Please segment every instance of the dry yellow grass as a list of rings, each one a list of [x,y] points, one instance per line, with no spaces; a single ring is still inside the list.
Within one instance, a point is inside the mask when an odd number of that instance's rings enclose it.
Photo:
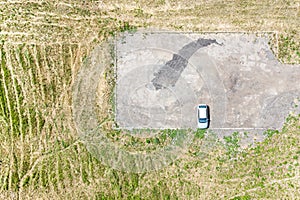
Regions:
[[[78,138],[72,117],[72,87],[82,63],[95,46],[117,32],[127,30],[133,27],[182,31],[259,32],[275,32],[277,38],[272,45],[276,47],[278,41],[278,56],[283,62],[300,63],[299,43],[300,39],[300,1],[220,1],[184,1],[163,0],[149,1],[144,0],[134,1],[61,1],[51,0],[15,1],[0,1],[0,50],[1,54],[0,89],[0,199],[125,199],[129,198],[158,199],[168,198],[193,199],[227,199],[236,197],[273,199],[280,198],[296,199],[300,197],[299,188],[300,129],[299,118],[291,119],[292,124],[279,134],[241,155],[237,162],[224,158],[224,149],[220,146],[205,159],[189,154],[161,171],[142,174],[133,174],[117,171],[104,166],[90,155]],[[110,108],[108,102],[111,90],[106,88],[107,80],[103,82],[103,90],[99,92],[99,98],[105,96],[99,118]],[[196,141],[193,148],[197,148],[202,144]]]

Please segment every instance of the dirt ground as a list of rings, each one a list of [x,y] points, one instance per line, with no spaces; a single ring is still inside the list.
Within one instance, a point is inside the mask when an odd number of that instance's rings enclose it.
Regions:
[[[160,30],[196,32],[240,32],[255,33],[263,31],[274,31],[277,35],[278,42],[271,40],[271,47],[277,46],[276,57],[284,63],[300,63],[299,1],[246,1],[242,0],[230,1],[210,0],[200,1],[178,0],[174,1],[164,0],[149,1],[145,0],[134,1],[114,0],[89,1],[73,0],[44,0],[0,0],[0,11],[1,15],[0,32],[1,43],[0,90],[0,199],[191,199],[231,199],[235,198],[254,199],[296,199],[300,196],[299,143],[299,118],[291,124],[291,118],[281,133],[277,134],[261,143],[255,149],[249,148],[235,156],[236,149],[229,145],[227,149],[215,145],[216,139],[214,134],[203,135],[197,131],[187,151],[175,152],[171,155],[181,156],[178,160],[164,163],[164,167],[157,171],[137,174],[119,168],[129,166],[122,157],[106,148],[101,148],[102,158],[111,160],[103,160],[95,154],[91,148],[98,141],[105,142],[100,137],[93,139],[91,145],[85,144],[80,136],[88,129],[103,122],[106,132],[100,135],[106,138],[116,147],[135,153],[153,152],[156,148],[166,148],[181,130],[135,130],[147,134],[148,138],[134,137],[134,133],[123,129],[108,129],[114,122],[114,103],[111,97],[114,80],[112,65],[106,62],[110,57],[110,47],[104,48],[102,44],[114,35],[124,31],[148,28]],[[191,70],[191,59],[199,52],[217,45],[214,41],[202,40],[193,44],[199,37],[183,41],[167,55],[163,49],[159,54],[163,57],[162,62],[158,63],[157,74],[149,79],[148,89],[158,89],[162,83],[173,84],[183,80],[192,80],[188,70],[194,73],[196,68]],[[88,57],[98,56],[92,63],[108,66],[104,71],[98,68],[94,71],[86,69]],[[279,102],[288,102],[288,96],[282,96],[269,100],[270,106],[281,106]],[[164,78],[164,65],[180,69],[170,77]],[[195,76],[195,80],[185,83],[202,85],[208,83],[204,76],[201,80]],[[205,91],[210,92],[210,85],[198,96],[205,97]],[[207,100],[202,100],[214,107],[208,93]],[[84,109],[81,103],[85,103],[95,109]],[[96,54],[92,53],[100,44],[102,46]],[[178,59],[183,66],[173,66]],[[187,52],[183,49],[187,45],[192,48]],[[275,120],[276,115],[265,112],[266,117],[271,114]],[[121,162],[110,163],[104,162],[114,160]],[[195,52],[200,44],[205,46]],[[209,73],[213,73],[217,70],[213,67]],[[221,82],[218,76],[213,81]],[[188,64],[182,57],[189,58]],[[173,56],[174,52],[182,56]],[[75,94],[79,95],[77,99],[73,98]],[[256,128],[257,134],[262,130]],[[170,105],[174,107],[170,97]],[[232,161],[231,153],[236,161]],[[134,166],[131,170],[142,166]],[[180,97],[183,102],[188,101]],[[97,101],[90,101],[93,97]],[[223,129],[223,136],[227,130]]]
[[[255,130],[280,129],[289,113],[300,113],[298,102],[300,98],[300,66],[283,64],[277,61],[268,44],[270,35],[266,34],[259,35],[238,33],[216,33],[202,34],[155,32],[140,32],[126,34],[117,41],[117,86],[116,117],[118,124],[121,128],[153,128],[157,129],[166,128],[197,128],[196,105],[204,102],[210,106],[211,123],[210,128],[217,132],[228,130],[232,131],[239,130]]]

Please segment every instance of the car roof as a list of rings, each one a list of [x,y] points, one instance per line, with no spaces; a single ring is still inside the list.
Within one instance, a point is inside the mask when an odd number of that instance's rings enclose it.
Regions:
[[[207,105],[205,104],[199,104],[198,106],[199,118],[206,118],[207,117],[206,114]]]

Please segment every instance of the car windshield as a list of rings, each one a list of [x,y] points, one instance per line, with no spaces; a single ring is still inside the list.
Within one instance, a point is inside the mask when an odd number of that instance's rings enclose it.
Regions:
[[[199,118],[199,122],[202,123],[206,123],[207,121],[207,119],[205,118]]]

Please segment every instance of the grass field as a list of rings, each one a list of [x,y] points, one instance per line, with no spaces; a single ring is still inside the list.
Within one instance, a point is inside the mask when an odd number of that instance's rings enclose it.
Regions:
[[[137,174],[117,171],[103,165],[88,152],[78,136],[72,117],[72,88],[79,70],[93,48],[119,32],[144,28],[176,31],[221,32],[274,32],[276,37],[271,43],[274,52],[280,61],[287,63],[300,63],[300,1],[246,1],[242,0],[232,1],[180,1],[164,0],[148,1],[144,0],[136,1],[56,1],[52,0],[34,1],[21,1],[0,1],[0,49],[1,55],[0,90],[0,199],[220,199],[300,199],[300,127],[299,116],[289,116],[281,132],[269,132],[270,138],[254,147],[240,150],[237,142],[239,137],[235,135],[226,139],[226,145],[219,144],[213,150],[203,155],[196,153],[209,142],[205,135],[198,134],[186,155],[160,171]],[[107,114],[106,110],[113,110],[109,101],[112,89],[111,72],[103,81],[101,116]],[[157,145],[155,141],[139,141],[153,149]],[[123,144],[132,143],[130,138],[121,134]]]

